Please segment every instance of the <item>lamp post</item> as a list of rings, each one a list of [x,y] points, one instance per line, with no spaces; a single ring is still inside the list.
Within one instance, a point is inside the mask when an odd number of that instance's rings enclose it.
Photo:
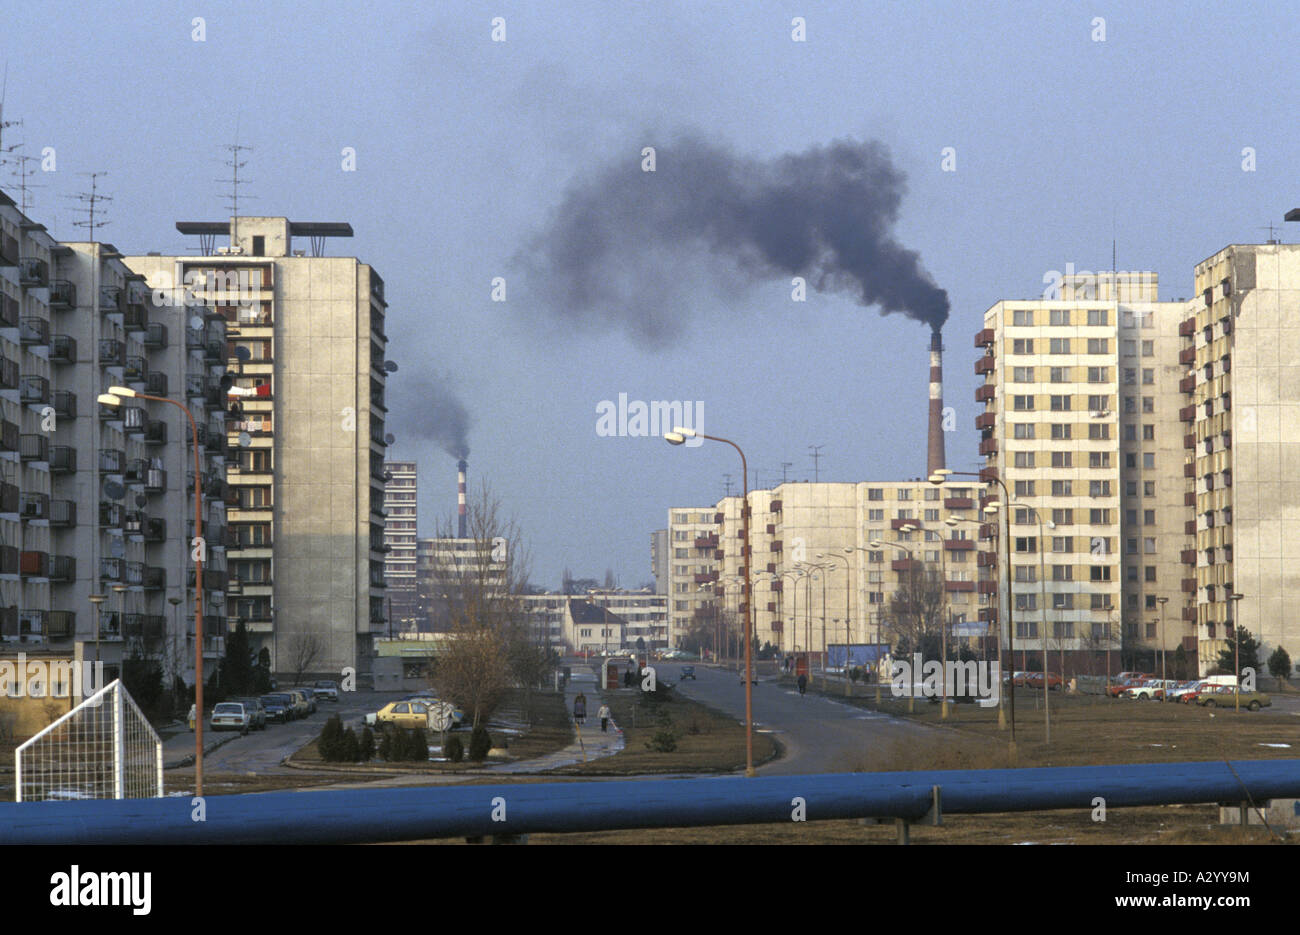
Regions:
[[[1160,631],[1161,653],[1161,676],[1162,682],[1167,682],[1167,677],[1166,658],[1167,650],[1165,636],[1165,606],[1170,599],[1166,596],[1161,596],[1156,599],[1160,609]],[[1165,697],[1169,696],[1167,683],[1164,687],[1165,691]]]
[[[1240,708],[1240,691],[1241,673],[1239,653],[1240,642],[1239,609],[1239,602],[1244,598],[1244,594],[1234,592],[1229,595],[1234,639],[1234,668],[1235,672],[1234,693],[1234,708],[1239,714]]]
[[[883,548],[879,546],[879,540],[872,540],[869,544],[871,548],[854,547],[846,548],[846,551],[860,551],[868,554],[868,564],[875,564],[871,557],[878,554],[882,557],[881,569],[877,571],[877,609],[875,613],[875,631],[874,646],[878,652],[881,641],[881,627],[884,615],[883,588]],[[876,662],[875,695],[876,706],[878,711],[881,701],[881,679],[880,664],[884,658],[877,658]]]
[[[119,583],[112,585],[113,592],[118,595],[118,613],[119,631],[122,635],[125,647],[126,632],[125,623],[125,593],[128,589],[127,585]]]
[[[1010,517],[1008,516],[1006,537],[1004,536],[1007,596],[1001,628],[1005,631],[1008,649],[1007,654],[1014,666],[1014,629],[1013,624],[1011,563],[1010,554]],[[1009,739],[1014,752],[1015,738],[1015,712],[1014,679],[1008,682],[1008,691],[999,695],[999,730],[1009,727],[1010,735]],[[1009,490],[1004,481],[993,471],[986,476],[981,472],[958,472],[943,468],[937,470],[928,477],[928,481],[936,486],[941,486],[949,476],[965,476],[977,478],[982,482],[994,481],[1002,488],[1005,502],[1009,503],[1011,499]],[[1002,638],[1000,634],[998,642],[999,679],[1003,670]],[[1002,703],[1004,696],[1007,701],[1005,709]]]
[[[100,606],[106,599],[106,595],[101,593],[91,593],[88,598],[92,606],[93,624],[95,628],[96,662],[101,662],[100,647],[100,640],[102,627],[102,623],[100,619]]]
[[[1050,744],[1050,685],[1048,651],[1048,629],[1045,566],[1045,540],[1044,523],[1037,509],[1032,507],[1021,506],[1020,508],[1032,513],[1039,530],[1037,546],[1040,560],[1040,597],[1042,604],[1042,650],[1044,667],[1043,674],[1043,691],[1045,731],[1045,743]],[[1046,526],[1054,531],[1056,524],[1052,521],[1047,521]],[[1010,514],[1008,514],[1008,528],[1010,524]]]
[[[780,574],[773,574],[771,581],[782,581],[787,576],[791,576],[794,580],[794,600],[793,598],[795,623],[793,631],[797,638],[797,592],[798,578],[802,576],[803,572],[798,570],[781,572]],[[783,627],[783,636],[784,634],[784,618],[783,609],[784,587],[778,592],[781,596],[778,603],[778,611],[781,616]]]
[[[845,561],[846,577],[846,615],[845,619],[846,627],[846,637],[844,671],[845,693],[846,697],[851,696],[851,690],[852,684],[849,678],[849,659],[851,638],[849,609],[850,605],[851,563],[847,556],[830,553],[818,553],[816,558],[833,558]]]
[[[915,575],[913,550],[907,546],[897,543],[888,543],[878,539],[870,542],[873,548],[882,549],[887,546],[904,551],[908,554],[909,570],[909,575]],[[908,697],[909,701],[909,713],[914,712],[915,682],[916,673],[913,672],[912,683],[909,687]],[[909,532],[916,527],[908,526],[901,527],[900,531]],[[915,588],[913,588],[913,598],[915,598]]]
[[[196,717],[195,728],[195,796],[203,797],[203,623],[202,619],[203,569],[206,550],[202,529],[202,490],[198,435],[192,412],[181,402],[165,397],[145,394],[128,387],[112,386],[107,393],[99,395],[97,401],[105,406],[120,407],[122,398],[137,398],[170,404],[182,410],[190,423],[194,448],[195,518],[194,562],[195,566],[195,702]]]
[[[752,678],[752,555],[750,549],[750,535],[747,462],[743,450],[734,442],[728,439],[697,432],[686,427],[674,427],[673,431],[665,434],[665,440],[672,445],[681,446],[689,437],[697,437],[728,444],[736,450],[742,460],[742,515],[745,592],[745,679],[746,739],[746,776],[754,776],[753,753]]]

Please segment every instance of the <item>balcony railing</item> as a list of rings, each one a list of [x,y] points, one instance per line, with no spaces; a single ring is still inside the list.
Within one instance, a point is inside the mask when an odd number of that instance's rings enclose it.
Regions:
[[[147,542],[153,543],[165,541],[166,537],[166,523],[165,519],[158,517],[146,517],[143,527],[144,540]]]
[[[163,371],[149,371],[145,377],[145,392],[150,395],[161,396],[167,396],[168,384],[167,373]]]
[[[98,361],[101,365],[114,366],[123,366],[125,361],[125,343],[118,340],[101,338],[98,342]]]
[[[9,328],[17,327],[20,314],[20,302],[6,294],[0,294],[0,327]]]
[[[51,500],[49,520],[52,527],[61,527],[68,528],[75,527],[77,523],[77,502],[70,500]]]
[[[5,482],[0,484],[0,513],[11,514],[19,514],[21,507],[21,497],[20,488],[15,484]]]
[[[50,563],[50,557],[47,552],[33,550],[20,552],[20,575],[26,578],[30,577],[43,578],[49,577]]]
[[[56,555],[51,558],[49,569],[49,579],[54,582],[71,582],[76,580],[76,557],[67,555]]]
[[[167,424],[161,420],[156,419],[148,421],[144,428],[144,443],[151,445],[165,445],[167,442]]]
[[[48,460],[48,436],[41,434],[23,434],[20,440],[20,457],[23,462],[43,462]]]
[[[77,361],[76,351],[77,347],[75,338],[65,334],[56,334],[51,337],[49,358],[51,362],[56,363],[71,364]]]
[[[42,318],[31,316],[21,318],[19,326],[19,333],[20,343],[25,346],[48,345],[50,338],[49,322]]]
[[[70,446],[52,446],[49,451],[49,464],[51,473],[72,473],[76,471],[76,449]]]
[[[101,314],[119,314],[123,312],[125,307],[125,294],[122,288],[114,286],[105,286],[100,288],[99,307]]]
[[[99,450],[99,470],[104,473],[119,474],[123,472],[125,464],[125,456],[123,451],[119,449],[106,449]]]
[[[146,590],[165,590],[166,586],[166,570],[162,567],[150,566],[145,568],[143,585]]]
[[[76,289],[75,284],[67,280],[51,280],[49,288],[49,308],[56,310],[66,310],[76,307]]]
[[[4,545],[0,545],[0,574],[13,576],[19,574],[20,560],[20,551],[16,546]]]
[[[21,517],[26,520],[48,520],[50,515],[50,500],[47,494],[38,492],[26,491],[21,494]]]
[[[158,322],[149,322],[145,330],[145,335],[143,340],[144,346],[155,349],[167,347],[167,330],[165,324]]]
[[[71,611],[49,611],[47,617],[46,631],[48,639],[55,640],[62,640],[71,639],[75,633],[76,613]]]
[[[49,281],[49,273],[47,261],[34,257],[29,257],[21,260],[19,264],[19,284],[26,287],[36,287],[48,285]]]
[[[44,405],[50,402],[50,384],[48,379],[42,376],[27,374],[20,377],[20,403],[34,405]]]
[[[20,257],[19,242],[16,237],[5,234],[0,234],[0,267],[13,267],[18,265]]]
[[[99,525],[108,528],[122,528],[124,520],[124,507],[120,504],[102,500],[99,505]],[[115,579],[120,577],[120,568],[118,574],[113,576]],[[102,571],[100,577],[108,577]],[[120,561],[115,558],[110,561]]]
[[[77,416],[77,398],[75,393],[67,390],[61,390],[52,393],[52,405],[57,415],[62,418],[74,420]]]
[[[150,468],[145,474],[145,488],[147,492],[160,492],[166,490],[167,480],[166,470],[159,468]]]

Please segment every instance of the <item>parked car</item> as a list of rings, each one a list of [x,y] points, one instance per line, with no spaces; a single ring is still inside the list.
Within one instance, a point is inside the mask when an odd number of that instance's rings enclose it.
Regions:
[[[1199,694],[1196,703],[1208,708],[1225,707],[1234,707],[1238,705],[1251,711],[1256,711],[1265,706],[1271,706],[1271,697],[1265,693],[1241,691],[1239,698],[1234,697],[1236,693],[1235,686],[1217,686],[1210,690]]]
[[[680,673],[680,679],[683,680],[688,679],[697,680],[695,669],[693,665],[682,666]]]
[[[388,703],[376,713],[366,715],[366,724],[381,727],[388,724],[405,728],[425,728],[428,724],[428,715],[432,700],[403,700]]]
[[[1165,692],[1163,700],[1173,702],[1180,701],[1184,695],[1190,691],[1194,691],[1199,684],[1199,680],[1183,680],[1178,682]]]
[[[336,681],[332,680],[318,680],[313,683],[312,688],[317,694],[326,699],[333,702],[339,702],[339,689]]]
[[[216,732],[224,730],[238,730],[242,735],[246,735],[250,728],[250,713],[244,704],[237,702],[221,702],[214,707],[210,720],[210,726],[212,731]]]
[[[240,698],[230,699],[230,700],[244,704],[249,711],[250,717],[250,729],[257,730],[265,730],[267,723],[267,713],[259,698]]]
[[[1163,699],[1165,691],[1176,684],[1173,680],[1148,679],[1125,690],[1124,697],[1137,700],[1159,700]]]
[[[316,713],[318,706],[318,701],[317,697],[312,689],[307,687],[301,687],[294,689],[305,696],[308,705],[309,713]]]
[[[1131,678],[1120,681],[1113,682],[1107,689],[1107,694],[1111,697],[1117,698],[1122,697],[1125,691],[1143,684],[1148,679],[1144,678]]]
[[[295,718],[295,711],[292,698],[286,693],[273,693],[262,696],[260,700],[266,712],[267,718],[272,721],[280,723],[287,723]]]
[[[1044,683],[1044,673],[1040,672],[1026,673],[1026,678],[1024,684],[1028,687],[1042,690]],[[1047,685],[1050,690],[1061,690],[1064,685],[1064,681],[1060,675],[1050,671],[1046,676]]]
[[[311,712],[310,704],[306,696],[301,690],[295,689],[286,693],[293,699],[296,717],[307,717]]]

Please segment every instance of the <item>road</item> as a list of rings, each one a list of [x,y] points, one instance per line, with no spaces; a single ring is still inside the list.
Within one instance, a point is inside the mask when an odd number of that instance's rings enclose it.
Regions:
[[[873,758],[886,757],[898,746],[933,741],[937,734],[949,733],[944,729],[921,725],[812,694],[802,696],[792,687],[783,686],[768,678],[753,686],[753,713],[757,729],[774,733],[786,755],[757,769],[761,775],[781,775],[855,771],[867,768]],[[680,665],[662,661],[655,664],[659,676],[676,684],[681,694],[732,715],[744,723],[744,687],[736,674],[696,664],[697,679],[680,682]]]

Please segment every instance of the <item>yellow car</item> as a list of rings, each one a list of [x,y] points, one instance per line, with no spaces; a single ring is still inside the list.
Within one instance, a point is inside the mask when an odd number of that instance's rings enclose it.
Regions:
[[[387,724],[405,728],[426,728],[430,726],[429,713],[443,704],[436,699],[407,699],[388,703],[376,713],[366,715],[366,723],[371,726],[382,727]],[[463,716],[459,709],[453,709],[453,727],[458,724]]]

